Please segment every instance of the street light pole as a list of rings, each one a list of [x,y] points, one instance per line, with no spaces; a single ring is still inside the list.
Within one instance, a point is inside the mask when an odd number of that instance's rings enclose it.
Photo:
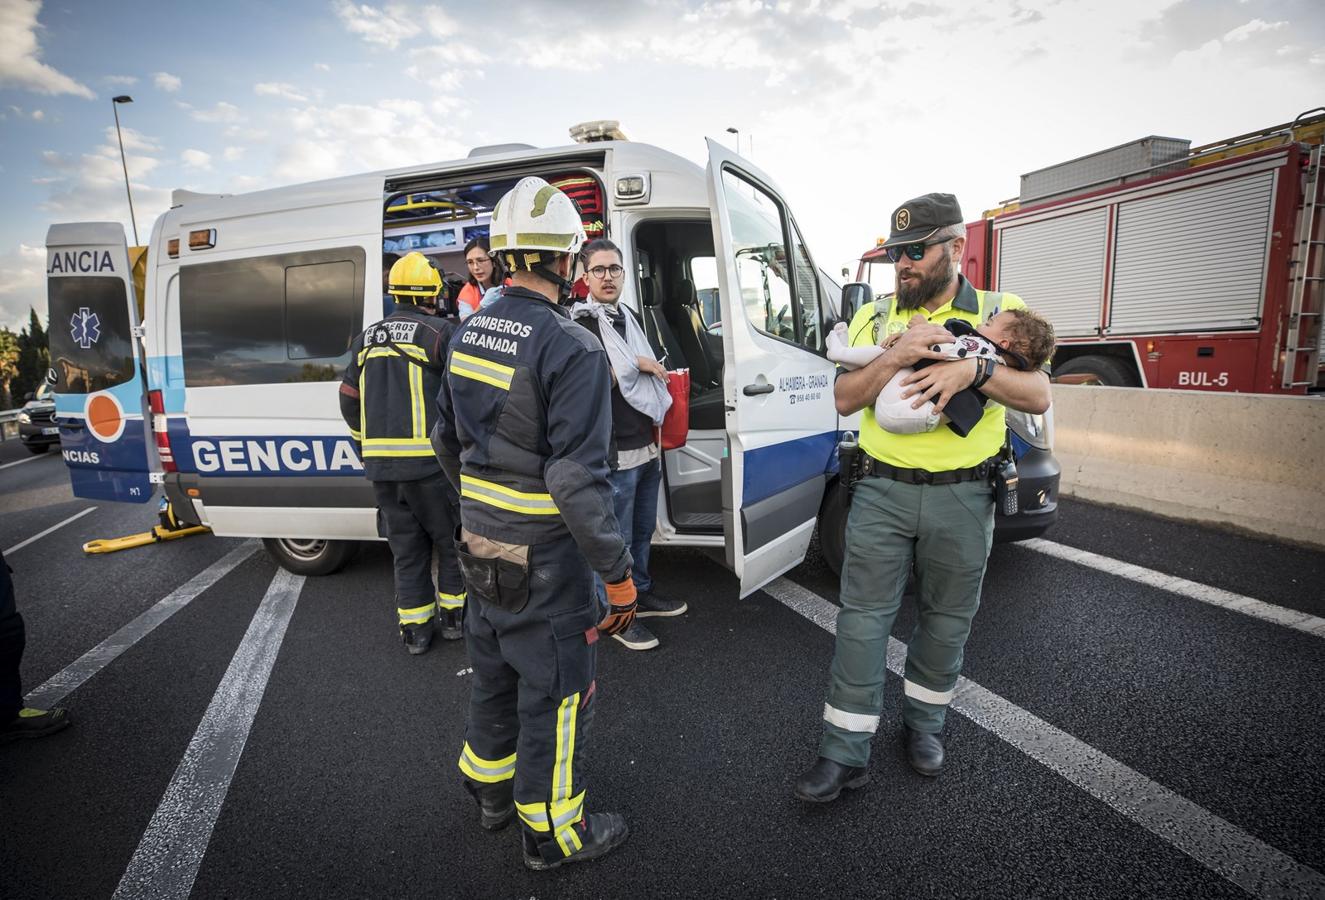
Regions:
[[[740,134],[739,129],[732,127],[727,127],[726,131],[735,135],[736,139],[737,146],[736,148],[739,155],[740,152]]]
[[[133,102],[131,97],[127,95],[120,95],[112,98],[112,103],[121,158],[125,181],[135,246],[139,244],[129,178],[127,171],[127,163],[125,155],[118,117],[118,105],[122,103],[129,103]]]

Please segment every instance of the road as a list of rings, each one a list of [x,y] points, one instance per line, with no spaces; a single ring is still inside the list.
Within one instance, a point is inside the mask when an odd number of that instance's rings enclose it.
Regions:
[[[24,689],[64,700],[76,723],[56,737],[0,746],[0,889],[4,898],[209,897],[1135,897],[1325,896],[1325,561],[1324,553],[1068,500],[1046,543],[996,546],[946,736],[948,769],[934,781],[911,773],[900,750],[899,681],[891,677],[867,787],[823,808],[793,799],[794,778],[815,759],[838,586],[818,555],[744,601],[729,574],[702,552],[657,549],[654,566],[659,588],[690,603],[686,616],[655,622],[661,648],[636,654],[610,641],[599,644],[599,706],[587,759],[588,807],[625,813],[631,839],[608,859],[538,875],[520,866],[517,829],[484,833],[455,770],[469,685],[464,645],[439,642],[423,657],[405,655],[395,631],[388,552],[368,545],[342,574],[305,580],[284,575],[255,542],[204,536],[102,556],[83,555],[82,542],[149,529],[155,509],[74,500],[57,454],[32,459],[12,441],[0,445],[0,537],[28,627]],[[893,634],[905,643],[914,623],[907,603]]]

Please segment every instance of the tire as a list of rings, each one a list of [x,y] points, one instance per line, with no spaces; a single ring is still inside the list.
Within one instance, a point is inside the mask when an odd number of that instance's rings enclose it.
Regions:
[[[344,567],[354,556],[359,546],[358,541],[281,538],[264,538],[263,542],[267,551],[281,567],[294,574],[319,576],[332,574]]]
[[[845,554],[846,524],[849,507],[844,498],[838,482],[835,480],[829,483],[826,495],[820,511],[818,523],[819,543],[825,564],[836,574],[840,576]]]
[[[1128,364],[1116,358],[1102,355],[1087,355],[1073,358],[1052,369],[1052,374],[1056,377],[1068,375],[1090,375],[1097,379],[1094,383],[1105,386],[1124,387],[1140,387],[1139,378]]]
[[[35,455],[45,454],[47,451],[50,445],[46,444],[25,444],[26,449],[31,453]]]

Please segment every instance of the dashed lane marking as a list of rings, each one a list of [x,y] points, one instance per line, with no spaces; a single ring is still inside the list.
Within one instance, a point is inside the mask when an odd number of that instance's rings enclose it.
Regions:
[[[260,546],[256,540],[248,539],[225,556],[182,585],[28,694],[25,700],[27,706],[41,708],[54,706],[202,593],[251,556]]]
[[[118,900],[144,897],[182,900],[189,897],[226,794],[249,734],[288,625],[306,577],[278,570],[143,836],[113,896]]]
[[[97,509],[97,506],[91,506],[50,527],[35,535],[3,551],[4,555],[8,556],[80,518]]]
[[[34,455],[30,457],[7,463],[0,464],[0,471],[8,468],[26,463],[37,461],[48,457],[44,454],[40,455]]]
[[[1325,877],[1203,808],[968,679],[960,677],[951,707],[1132,821],[1258,898],[1305,897],[1325,896]],[[818,595],[783,577],[764,587],[763,591],[835,636],[837,608]],[[886,664],[895,675],[903,675],[907,645],[890,636]]]
[[[1028,539],[1016,545],[1143,584],[1155,587],[1211,605],[1227,609],[1269,622],[1325,638],[1325,619],[1220,589],[1069,546],[1041,539]]]

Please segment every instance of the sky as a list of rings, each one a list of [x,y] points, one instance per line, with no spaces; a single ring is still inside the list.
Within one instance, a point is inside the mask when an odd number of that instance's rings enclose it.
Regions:
[[[907,199],[933,190],[956,193],[968,220],[1018,193],[1020,174],[1150,135],[1185,138],[1197,145],[1277,125],[1325,102],[1325,3],[1320,0],[908,0],[728,0],[392,2],[230,0],[222,4],[0,0],[0,326],[22,326],[32,306],[45,317],[44,239],[50,223],[120,220],[133,241],[111,97],[128,93],[134,101],[118,107],[139,236],[144,242],[174,188],[231,194],[340,175],[460,158],[475,146],[504,142],[567,145],[569,125],[587,120],[617,119],[631,139],[655,144],[703,165],[708,136],[735,146],[776,181],[819,264],[835,277],[887,230],[891,210]]]

